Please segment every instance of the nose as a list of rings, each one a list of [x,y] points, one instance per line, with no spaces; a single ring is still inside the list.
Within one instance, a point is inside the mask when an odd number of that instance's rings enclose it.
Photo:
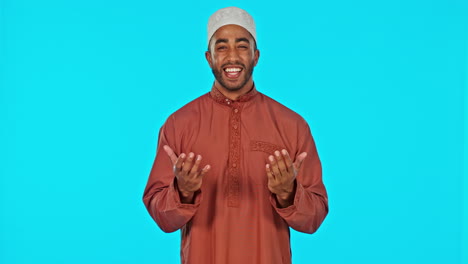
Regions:
[[[236,48],[233,48],[229,49],[227,58],[229,62],[237,62],[239,58],[239,54]]]

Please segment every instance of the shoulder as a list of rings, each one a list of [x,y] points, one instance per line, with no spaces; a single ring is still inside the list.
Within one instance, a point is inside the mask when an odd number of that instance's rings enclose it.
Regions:
[[[208,94],[206,93],[191,101],[180,108],[169,116],[166,122],[175,123],[179,124],[189,122],[187,121],[192,121],[197,120],[200,115],[201,110],[203,105],[206,104],[206,100],[208,99]]]
[[[279,102],[272,98],[262,93],[259,93],[259,102],[271,112],[277,118],[284,122],[301,126],[305,126],[308,127],[308,125],[304,118],[299,114],[288,107]]]

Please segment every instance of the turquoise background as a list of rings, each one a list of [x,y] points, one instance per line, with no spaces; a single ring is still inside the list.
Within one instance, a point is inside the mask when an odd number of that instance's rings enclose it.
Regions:
[[[166,234],[159,230],[144,208],[141,198],[155,153],[158,130],[168,115],[189,101],[209,91],[213,77],[204,57],[206,46],[206,23],[210,15],[219,8],[235,5],[248,10],[256,20],[261,57],[254,75],[258,89],[301,114],[310,123],[324,167],[324,180],[329,192],[330,213],[319,231],[314,236],[292,232],[293,263],[467,263],[467,182],[464,178],[467,146],[465,139],[468,77],[468,2],[460,0],[390,1],[355,0],[262,2],[246,1],[107,1],[0,0],[0,215],[0,263],[179,263],[179,232]]]

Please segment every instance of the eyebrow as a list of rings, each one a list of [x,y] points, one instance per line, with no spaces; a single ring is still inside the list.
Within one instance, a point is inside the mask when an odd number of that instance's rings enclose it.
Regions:
[[[237,43],[240,42],[246,42],[250,44],[250,41],[246,38],[237,38],[235,42]]]
[[[236,43],[241,42],[246,42],[250,44],[250,41],[246,38],[237,38],[235,41]],[[228,39],[217,39],[215,43],[215,45],[221,43],[228,43]]]
[[[228,40],[226,39],[217,39],[215,43],[215,44],[222,43],[228,43]]]

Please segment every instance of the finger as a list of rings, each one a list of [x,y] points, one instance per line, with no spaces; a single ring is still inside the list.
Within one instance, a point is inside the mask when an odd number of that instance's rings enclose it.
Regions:
[[[270,168],[275,178],[280,177],[281,175],[281,173],[278,168],[278,165],[275,158],[271,155],[269,157],[270,164]]]
[[[270,164],[266,164],[266,170],[268,181],[270,182],[274,181],[275,178],[270,168]]]
[[[278,166],[279,169],[282,175],[287,175],[288,173],[287,168],[284,161],[283,157],[280,152],[281,151],[276,151],[274,152],[275,156]]]
[[[295,167],[298,171],[302,165],[302,164],[305,159],[307,155],[307,153],[306,152],[302,152],[302,153],[298,155],[294,164]]]
[[[211,168],[211,167],[210,165],[206,165],[202,170],[198,176],[198,178],[202,178]]]
[[[198,168],[202,158],[201,155],[197,155],[195,159],[194,165],[193,166],[190,171],[190,175],[194,176],[195,175],[198,173]]]
[[[283,158],[288,171],[291,172],[295,171],[294,170],[293,163],[290,157],[288,152],[286,151],[288,150],[283,149],[282,152]]]
[[[183,152],[179,157],[174,165],[174,170],[177,172],[179,172],[181,169],[184,161],[186,157],[186,156]]]
[[[190,152],[185,161],[182,168],[182,171],[188,174],[192,166],[192,162],[194,157],[194,153]]]
[[[178,158],[177,157],[174,152],[168,145],[164,145],[163,148],[167,154],[170,158],[173,164],[175,164],[176,163]]]

